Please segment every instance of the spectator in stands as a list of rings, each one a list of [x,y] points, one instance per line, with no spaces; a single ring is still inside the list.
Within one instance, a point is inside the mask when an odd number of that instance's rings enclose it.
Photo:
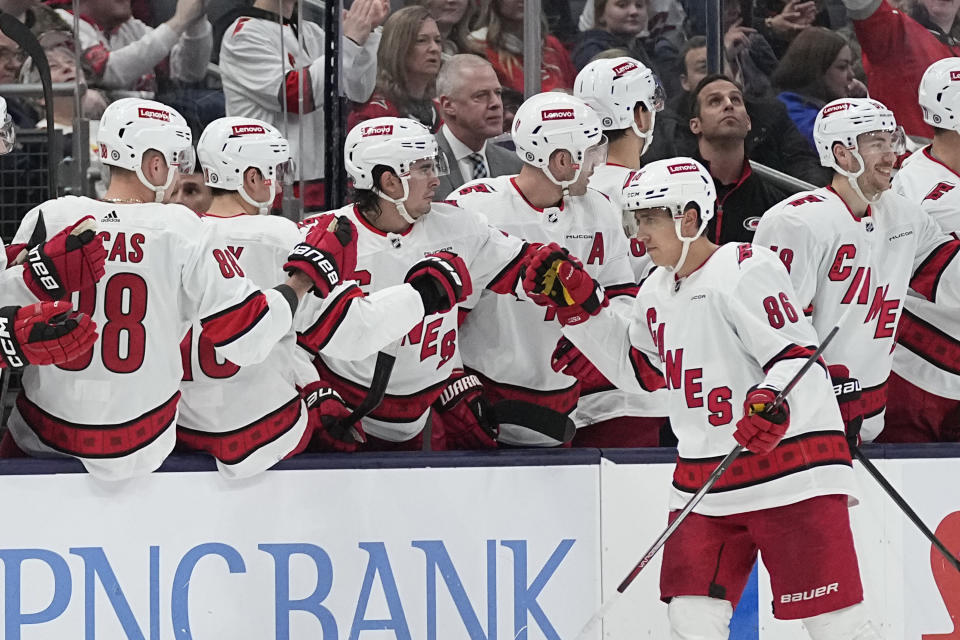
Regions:
[[[640,61],[648,68],[653,68],[651,53],[648,49],[647,30],[647,0],[591,0],[595,5],[596,27],[584,32],[572,55],[574,65],[577,70],[581,70],[599,53],[612,48],[622,48],[629,52],[625,55]]]
[[[0,32],[0,84],[12,84],[18,82],[21,67],[25,59],[25,55],[18,43]],[[7,113],[12,119],[15,125],[21,128],[32,128],[37,120],[36,113],[24,101],[11,96],[6,98],[7,102]]]
[[[924,122],[917,98],[920,80],[929,65],[939,59],[960,55],[960,26],[957,19],[960,3],[954,1],[932,0],[919,0],[909,14],[893,8],[887,0],[843,0],[862,49],[863,63],[871,96],[889,107],[908,135],[930,139],[934,130]]]
[[[169,202],[184,205],[198,214],[206,214],[213,200],[213,194],[211,189],[205,182],[200,163],[196,163],[192,173],[178,173],[178,179],[168,200]]]
[[[363,104],[354,107],[348,119],[348,129],[352,129],[358,122],[383,116],[411,118],[418,121],[435,133],[441,124],[440,113],[434,101],[436,94],[436,79],[442,63],[442,37],[436,23],[427,9],[421,6],[412,6],[401,9],[390,16],[384,24],[381,46],[377,54],[377,78],[376,89],[370,99]]]
[[[203,0],[179,0],[174,18],[154,29],[132,17],[130,0],[78,0],[81,19],[78,37],[84,58],[91,67],[93,85],[113,90],[138,91],[154,94],[158,91],[157,76],[166,72],[157,65],[170,55],[169,73],[171,79],[186,83],[197,82],[206,75],[206,63],[210,58],[212,42],[210,26],[203,14]],[[69,25],[73,23],[73,14],[61,8],[58,13]]]
[[[66,23],[60,15],[52,8],[36,0],[0,0],[0,10],[11,15],[24,24],[37,36],[52,31],[61,30],[72,31],[72,25]]]
[[[718,244],[729,242],[750,242],[761,217],[766,210],[787,197],[786,193],[768,184],[753,171],[746,153],[745,140],[751,127],[750,117],[747,113],[742,89],[725,75],[715,74],[703,78],[693,91],[693,116],[690,120],[690,129],[697,136],[698,150],[694,157],[707,167],[714,180],[717,192],[717,207],[705,233],[710,240]]]
[[[500,83],[494,70],[488,61],[471,54],[459,54],[449,59],[443,66],[437,80],[437,92],[444,123],[435,137],[440,151],[445,155],[449,165],[449,173],[440,177],[440,182],[433,200],[440,201],[464,184],[475,179],[518,174],[522,163],[516,154],[487,141],[503,133],[503,108]]]
[[[46,55],[52,83],[72,83],[77,81],[86,82],[84,71],[77,69],[74,51],[74,39],[69,32],[55,31],[42,34],[40,41]],[[45,120],[52,120],[55,127],[63,131],[66,136],[72,135],[73,123],[75,115],[75,103],[72,95],[54,96],[52,108],[48,108],[41,97],[32,100],[33,105],[41,115],[40,127],[45,127]],[[82,117],[93,120],[99,120],[107,105],[106,96],[100,91],[88,88],[81,98]],[[29,58],[21,69],[20,80],[25,83],[40,83],[40,75]]]
[[[476,16],[476,6],[473,0],[416,0],[407,3],[423,5],[428,10],[435,21],[443,39],[442,45],[444,61],[454,55],[470,51],[468,40],[470,24]]]
[[[276,0],[257,0],[251,7],[242,7],[225,16],[221,22],[230,21],[223,38],[219,58],[228,115],[255,118],[269,123],[286,135],[301,179],[307,182],[304,195],[299,193],[299,183],[294,186],[294,193],[302,198],[307,209],[321,209],[324,204],[324,109],[325,38],[321,27],[312,21],[299,25],[299,35],[290,22],[295,0],[283,0],[279,15]],[[377,48],[380,43],[379,27],[388,14],[390,4],[385,0],[355,0],[350,10],[342,13],[342,36],[339,48],[343,92],[351,100],[364,103],[373,92],[376,81]],[[302,113],[300,113],[300,83],[305,87]],[[298,35],[302,38],[304,47],[301,51]]]
[[[523,95],[524,91],[523,50],[523,28],[524,0],[484,0],[478,24],[479,28],[470,34],[474,51],[489,60],[495,69],[503,87]],[[542,27],[542,46],[541,91],[545,92],[557,89],[571,89],[576,75],[570,56],[560,41],[548,33],[545,20],[541,15]]]
[[[791,120],[784,105],[775,98],[753,98],[745,96],[746,109],[752,125],[746,139],[746,154],[755,161],[818,186],[826,185],[833,176],[830,171],[821,166],[817,154],[806,144],[803,136]],[[679,156],[694,156],[699,143],[688,126],[693,113],[693,99],[690,93],[706,75],[706,39],[699,35],[689,40],[682,51],[683,71],[680,76],[684,93],[672,98],[656,119],[654,141],[644,156],[645,162]]]
[[[780,92],[777,97],[786,105],[790,117],[806,138],[812,149],[816,149],[813,134],[814,123],[819,110],[827,103],[836,99],[848,97],[866,97],[866,87],[855,78],[853,68],[853,54],[844,37],[838,33],[821,27],[811,27],[795,38],[782,59],[771,79],[774,85]]]
[[[778,58],[781,58],[795,37],[812,25],[817,18],[817,3],[813,0],[788,0],[784,3],[780,0],[757,0],[752,3],[753,15],[753,24],[770,44]]]

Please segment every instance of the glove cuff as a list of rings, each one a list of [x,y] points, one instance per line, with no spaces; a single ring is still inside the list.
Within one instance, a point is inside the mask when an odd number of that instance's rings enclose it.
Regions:
[[[8,368],[22,368],[29,363],[16,337],[15,328],[16,316],[20,308],[15,306],[0,307],[0,356]]]
[[[23,275],[26,286],[40,301],[54,301],[62,299],[67,293],[60,282],[59,276],[52,260],[42,251],[42,246],[38,245],[28,250],[25,262]]]

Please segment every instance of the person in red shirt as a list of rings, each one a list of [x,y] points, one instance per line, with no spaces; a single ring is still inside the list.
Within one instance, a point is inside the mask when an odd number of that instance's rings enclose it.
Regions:
[[[923,74],[930,64],[940,59],[960,55],[960,44],[954,26],[960,2],[945,3],[935,0],[920,0],[910,15],[893,8],[887,0],[843,0],[860,43],[871,96],[889,107],[908,135],[926,138],[933,138],[933,130],[924,120],[917,99],[918,88]]]
[[[476,53],[487,58],[494,67],[504,88],[524,94],[523,47],[523,22],[524,0],[485,0],[478,23],[479,28],[470,34]],[[543,41],[542,46],[541,85],[540,91],[545,92],[557,89],[572,89],[576,75],[569,53],[557,38],[548,34],[546,21],[542,20]]]

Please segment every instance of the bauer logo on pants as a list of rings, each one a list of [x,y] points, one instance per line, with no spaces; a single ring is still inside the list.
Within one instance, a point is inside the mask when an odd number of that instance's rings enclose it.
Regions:
[[[573,120],[575,117],[573,108],[563,108],[561,109],[550,109],[542,110],[541,115],[542,120],[546,121],[561,120]]]

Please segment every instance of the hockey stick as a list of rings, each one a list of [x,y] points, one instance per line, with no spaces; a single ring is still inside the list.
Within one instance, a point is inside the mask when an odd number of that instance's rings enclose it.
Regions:
[[[924,523],[913,509],[858,447],[851,447],[853,454],[880,486],[907,517],[959,573],[960,571],[960,560],[950,552],[944,544]]]
[[[616,593],[592,616],[577,635],[575,640],[589,640],[591,634],[602,619],[612,609],[639,574],[650,562],[691,512],[702,500],[726,470],[745,449],[738,443],[720,463],[702,486],[691,498],[664,531],[616,589]],[[767,411],[775,410],[783,403],[787,396],[806,373],[817,361],[839,330],[841,325],[837,324],[831,330],[801,368],[778,394]]]
[[[351,432],[358,442],[364,441],[354,427],[360,420],[378,407],[383,401],[399,349],[403,339],[401,338],[377,354],[374,371],[368,393],[347,417],[333,425],[332,429]]]

